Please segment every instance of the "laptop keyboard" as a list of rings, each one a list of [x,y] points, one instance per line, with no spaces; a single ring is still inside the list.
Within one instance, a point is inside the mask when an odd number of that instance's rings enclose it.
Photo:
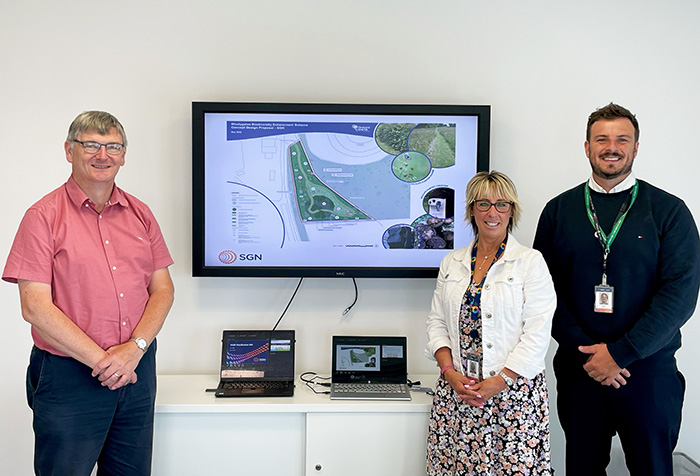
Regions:
[[[389,394],[404,394],[408,393],[407,388],[401,384],[369,384],[347,383],[334,383],[334,391],[342,393],[366,393]]]
[[[290,387],[291,382],[285,381],[254,381],[250,382],[224,382],[222,386],[223,389],[285,389]]]

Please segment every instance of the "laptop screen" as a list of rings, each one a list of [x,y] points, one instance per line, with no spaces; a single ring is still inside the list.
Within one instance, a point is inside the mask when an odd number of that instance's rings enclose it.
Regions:
[[[281,330],[271,331],[227,330],[223,332],[222,349],[221,378],[259,379],[272,380],[278,379],[289,380],[294,378],[294,348],[295,340],[294,331],[285,331]]]
[[[406,337],[366,336],[333,336],[332,379],[333,383],[347,383],[351,382],[362,383],[405,383],[407,378]]]

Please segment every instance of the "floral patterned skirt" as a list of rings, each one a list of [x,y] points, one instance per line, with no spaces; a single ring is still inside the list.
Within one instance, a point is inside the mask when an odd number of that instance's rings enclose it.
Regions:
[[[486,402],[483,409],[471,406],[459,400],[447,381],[440,378],[437,383],[430,417],[427,458],[427,472],[428,476],[439,475],[528,475],[547,476],[551,475],[548,395],[544,372],[529,380],[519,376],[511,389],[501,392]]]

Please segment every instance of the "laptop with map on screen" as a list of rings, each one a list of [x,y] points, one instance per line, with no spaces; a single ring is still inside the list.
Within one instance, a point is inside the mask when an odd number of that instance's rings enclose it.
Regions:
[[[220,377],[220,383],[215,392],[216,397],[251,397],[294,396],[294,374],[295,334],[293,330],[264,331],[260,330],[223,330]]]
[[[407,384],[407,360],[406,337],[370,336],[332,336],[332,346],[331,399],[362,400],[412,400]]]

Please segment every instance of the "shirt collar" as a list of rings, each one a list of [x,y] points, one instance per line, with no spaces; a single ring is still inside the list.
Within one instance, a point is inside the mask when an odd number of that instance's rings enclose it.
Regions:
[[[66,183],[66,189],[69,197],[74,204],[78,207],[83,206],[85,203],[90,201],[89,197],[85,194],[71,175]],[[125,207],[128,207],[128,202],[125,198],[124,193],[115,185],[113,189],[113,192],[107,205],[114,205],[119,204]]]
[[[621,192],[632,188],[636,182],[636,177],[632,171],[623,181],[614,187],[608,192],[595,181],[592,174],[588,181],[588,185],[591,190],[604,194]]]

